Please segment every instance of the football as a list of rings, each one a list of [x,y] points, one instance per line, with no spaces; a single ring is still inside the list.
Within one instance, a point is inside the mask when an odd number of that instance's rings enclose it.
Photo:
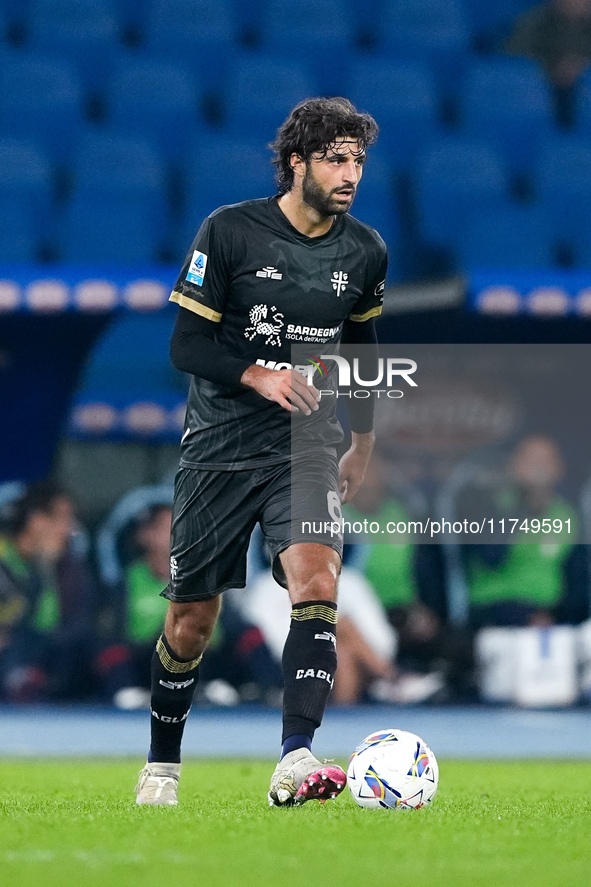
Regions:
[[[349,789],[354,800],[359,806],[374,809],[418,809],[432,802],[437,790],[439,776],[438,765],[434,754],[420,737],[407,731],[396,729],[385,729],[371,734],[358,745],[350,758],[347,776]]]

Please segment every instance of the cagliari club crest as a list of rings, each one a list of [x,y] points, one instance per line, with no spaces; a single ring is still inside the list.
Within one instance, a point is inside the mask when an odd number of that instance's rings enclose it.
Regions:
[[[348,273],[340,271],[333,273],[331,280],[332,286],[336,293],[337,297],[340,297],[341,293],[345,290],[348,284]]]

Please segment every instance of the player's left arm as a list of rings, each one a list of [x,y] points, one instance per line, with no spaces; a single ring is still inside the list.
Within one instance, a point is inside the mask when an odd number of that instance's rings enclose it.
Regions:
[[[362,372],[361,378],[374,380],[377,376],[378,364],[378,343],[375,319],[382,311],[387,265],[387,254],[385,244],[376,233],[377,252],[370,264],[372,268],[363,293],[343,326],[341,342],[344,346],[360,346],[355,349]],[[374,397],[358,398],[351,396],[347,401],[351,433],[351,446],[341,459],[339,465],[340,489],[343,503],[350,501],[361,485],[375,444],[375,435],[373,431],[374,409]],[[352,385],[352,396],[356,386]]]
[[[339,465],[339,483],[343,503],[350,501],[354,497],[362,482],[374,448],[375,436],[373,429],[374,398],[357,398],[351,397],[347,402],[351,432],[351,446],[341,459]],[[348,320],[344,323],[341,341],[344,345],[361,345],[363,354],[364,378],[375,378],[377,373],[378,344],[375,321],[372,317],[361,324]]]

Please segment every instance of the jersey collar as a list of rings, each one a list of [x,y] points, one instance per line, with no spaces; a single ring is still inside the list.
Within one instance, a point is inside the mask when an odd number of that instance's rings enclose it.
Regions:
[[[278,223],[282,231],[301,242],[312,246],[317,243],[322,243],[333,238],[340,230],[343,223],[342,215],[335,215],[331,228],[324,234],[312,237],[304,234],[296,229],[287,218],[278,205],[278,199],[281,195],[277,194],[268,199],[269,210],[274,221]]]

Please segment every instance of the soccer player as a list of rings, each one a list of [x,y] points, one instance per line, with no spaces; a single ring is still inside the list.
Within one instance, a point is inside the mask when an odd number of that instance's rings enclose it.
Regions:
[[[170,345],[173,366],[192,375],[175,492],[169,583],[163,594],[171,603],[152,661],[151,748],[136,790],[139,804],[176,804],[182,732],[190,709],[200,661],[218,618],[222,591],[245,586],[246,554],[252,530],[260,522],[276,578],[288,591],[292,606],[291,626],[283,654],[284,698],[281,758],[273,774],[268,797],[271,805],[290,805],[337,796],[347,781],[340,767],[323,765],[311,753],[312,738],[322,719],[336,670],[337,581],[341,564],[342,539],[333,532],[311,532],[340,517],[340,500],[350,500],[360,485],[373,448],[373,399],[350,401],[351,446],[337,465],[336,446],[343,437],[330,398],[323,398],[309,377],[291,367],[292,344],[323,354],[340,341],[377,346],[374,319],[381,311],[387,262],[385,243],[375,231],[349,215],[368,149],[378,135],[375,121],[342,97],[304,100],[280,127],[273,145],[280,194],[220,208],[204,221],[190,249],[170,299],[180,306]],[[292,422],[301,422],[300,446],[292,449]],[[301,487],[306,496],[291,497]]]

